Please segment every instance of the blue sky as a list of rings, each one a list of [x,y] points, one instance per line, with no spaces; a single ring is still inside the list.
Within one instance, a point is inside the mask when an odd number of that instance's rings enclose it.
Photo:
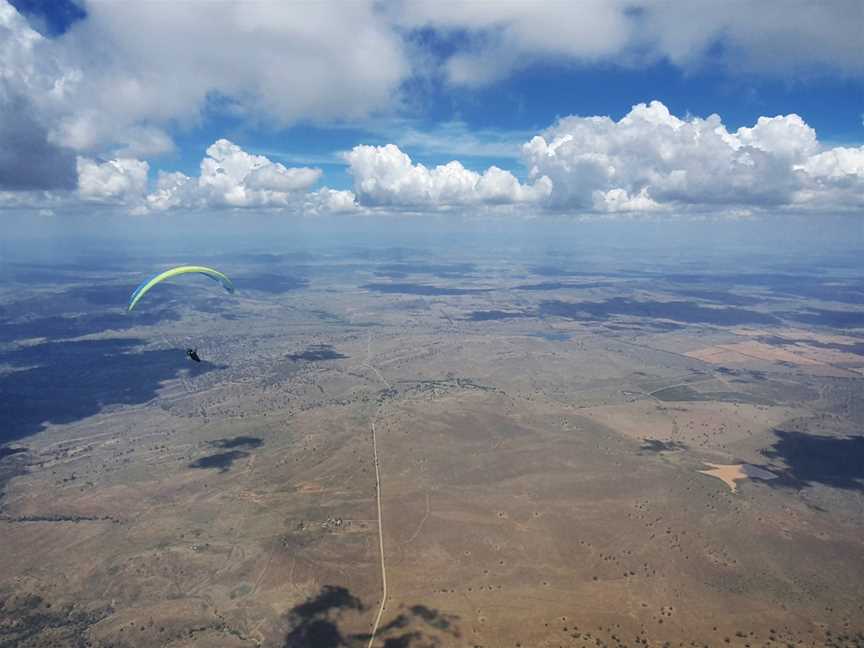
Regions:
[[[851,193],[863,187],[864,87],[860,48],[864,7],[850,0],[718,3],[584,2],[570,5],[524,2],[435,4],[420,1],[387,3],[315,4],[315,12],[293,3],[221,3],[219,16],[207,3],[106,3],[12,0],[1,23],[7,34],[8,88],[1,105],[0,138],[14,131],[32,170],[25,181],[0,162],[0,189],[15,190],[6,208],[58,211],[89,203],[139,213],[207,207],[277,209],[295,212],[391,210],[412,213],[446,210],[545,213],[757,213],[761,210],[813,210],[817,200],[841,211],[862,208]],[[712,188],[700,176],[701,160],[729,158],[713,171],[721,184]],[[235,148],[222,147],[208,177],[201,165],[212,145],[223,138]],[[752,134],[743,132],[765,118],[792,115],[803,121],[777,121]],[[76,160],[77,192],[57,167]],[[568,116],[610,118],[611,128],[584,120],[557,121]],[[33,107],[27,127],[14,123],[22,105]],[[714,113],[720,117],[723,134],[700,122]],[[545,144],[528,155],[522,147],[538,135]],[[770,176],[741,178],[746,167]],[[708,137],[721,149],[698,151]],[[744,199],[718,200],[724,190]],[[567,141],[561,149],[551,146],[554,137]],[[662,106],[633,113],[635,105]],[[161,182],[160,172],[180,174]],[[435,168],[455,160],[459,167]]]
[[[634,104],[659,99],[675,114],[706,116],[717,112],[730,129],[753,125],[760,115],[800,114],[816,131],[821,141],[859,147],[864,141],[864,90],[860,81],[824,76],[803,81],[787,81],[749,76],[736,76],[703,70],[688,73],[662,62],[636,71],[615,66],[584,68],[568,65],[540,64],[489,87],[455,91],[440,87],[419,91],[417,105],[400,115],[412,128],[432,134],[440,133],[443,125],[462,122],[468,131],[497,131],[501,138],[521,144],[520,134],[541,131],[563,115],[606,115],[619,120]],[[281,130],[250,128],[240,120],[213,114],[202,127],[177,136],[186,157],[164,163],[193,173],[206,147],[218,137],[226,136],[248,150],[281,159],[278,154],[290,154],[289,161],[310,160],[323,168],[328,185],[351,188],[343,161],[323,162],[360,142],[379,146],[399,138],[399,126],[382,124],[382,130],[346,125],[328,128],[308,123]],[[524,175],[523,165],[513,158],[485,155],[469,156],[458,156],[468,167],[479,170],[494,164]],[[431,152],[420,149],[411,158],[428,165],[442,164],[455,158],[444,152]]]

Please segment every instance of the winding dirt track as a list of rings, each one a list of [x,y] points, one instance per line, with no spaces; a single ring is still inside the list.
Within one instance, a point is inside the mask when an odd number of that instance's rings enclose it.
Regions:
[[[381,571],[382,585],[382,594],[381,603],[370,635],[370,639],[367,648],[372,648],[375,638],[385,606],[387,598],[387,585],[384,552],[381,497],[381,490],[379,466],[375,425],[375,418],[371,424],[376,481],[377,514],[379,535],[379,544]]]
[[[376,482],[377,520],[378,522],[380,558],[382,585],[382,594],[381,601],[376,618],[371,631],[367,648],[372,648],[374,643],[377,631],[385,608],[387,597],[387,586],[384,549],[382,517],[381,492],[381,485],[378,455],[377,451],[376,422],[382,406],[380,404],[371,421],[371,431]],[[373,371],[384,384],[390,389],[390,384],[377,369],[371,363],[371,332],[367,342],[367,361],[366,366]]]

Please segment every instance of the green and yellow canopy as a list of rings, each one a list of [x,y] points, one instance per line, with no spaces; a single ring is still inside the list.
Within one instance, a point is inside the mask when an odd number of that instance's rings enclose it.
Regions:
[[[145,294],[152,288],[159,283],[167,279],[180,275],[190,273],[202,274],[220,283],[229,293],[233,293],[235,289],[230,279],[224,274],[214,269],[203,266],[187,265],[175,267],[155,275],[143,281],[131,294],[128,307],[127,312],[131,312],[136,305]]]

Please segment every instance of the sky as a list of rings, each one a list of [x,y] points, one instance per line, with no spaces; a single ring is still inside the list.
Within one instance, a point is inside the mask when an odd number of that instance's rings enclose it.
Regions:
[[[76,218],[224,221],[338,219],[356,224],[399,219],[504,219],[561,223],[595,220],[720,221],[778,218],[801,220],[843,218],[861,230],[864,205],[864,4],[859,0],[710,0],[456,1],[244,2],[116,2],[105,0],[0,0],[0,212],[42,228],[75,228]]]

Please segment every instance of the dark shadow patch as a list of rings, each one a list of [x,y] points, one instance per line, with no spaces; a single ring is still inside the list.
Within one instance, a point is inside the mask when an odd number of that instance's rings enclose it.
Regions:
[[[860,279],[844,279],[796,275],[790,280],[785,277],[779,281],[775,281],[768,284],[778,296],[791,296],[804,299],[813,299],[860,305],[864,303],[864,282]]]
[[[614,331],[631,331],[644,333],[647,332],[664,332],[680,330],[686,327],[672,322],[656,321],[646,321],[637,325],[605,324],[603,328]]]
[[[804,311],[798,312],[791,312],[781,313],[782,316],[793,321],[834,328],[853,328],[864,327],[864,312],[852,311],[843,311],[809,308]]]
[[[267,265],[290,264],[295,265],[299,262],[315,261],[321,258],[320,254],[304,251],[293,251],[295,252],[277,253],[249,253],[227,254],[220,255],[218,258],[228,261],[237,262],[248,264]]]
[[[349,247],[339,251],[342,258],[349,258],[360,259],[369,261],[392,262],[410,262],[410,259],[426,255],[426,251],[421,249],[399,246],[392,246],[380,249],[364,247],[360,248],[356,247]]]
[[[652,392],[651,396],[665,402],[683,402],[687,401],[702,402],[719,402],[742,403],[769,405],[775,405],[773,401],[741,392],[714,391],[710,392],[699,392],[688,386],[681,385],[662,389]]]
[[[496,310],[485,310],[481,311],[471,311],[466,318],[462,318],[462,321],[472,321],[476,322],[481,321],[489,321],[531,317],[531,315],[523,312],[519,312]]]
[[[249,456],[249,453],[241,450],[233,450],[223,453],[218,453],[200,458],[190,463],[188,467],[196,469],[218,469],[220,473],[227,472],[231,467],[235,461]]]
[[[74,272],[78,274],[91,272],[102,273],[110,271],[123,271],[127,269],[127,262],[125,257],[121,255],[113,255],[106,249],[97,255],[89,254],[80,255],[70,260],[59,263],[39,261],[12,261],[3,265],[29,270],[41,270],[56,272]]]
[[[23,262],[0,262],[0,280],[28,285],[40,285],[61,286],[71,284],[80,284],[86,282],[91,282],[95,284],[104,283],[104,273],[120,270],[121,269],[109,264],[97,271],[94,267],[86,268],[72,268],[65,264],[52,265]],[[97,263],[96,268],[100,267]]]
[[[346,359],[350,357],[334,350],[332,346],[327,344],[310,345],[306,350],[300,353],[285,356],[292,361],[324,361],[333,360]]]
[[[326,614],[335,609],[352,609],[360,611],[365,609],[363,605],[359,599],[350,594],[350,591],[343,587],[324,585],[317,596],[311,598],[293,608],[292,613],[301,618],[310,618]]]
[[[773,465],[767,466],[769,470],[779,475],[778,479],[766,482],[769,486],[799,489],[816,484],[822,484],[834,488],[864,492],[864,436],[833,437],[809,434],[796,431],[775,430],[776,442],[769,448],[761,451],[765,457],[782,461],[786,468],[779,468]]]
[[[674,301],[667,302],[649,301],[637,301],[624,298],[614,298],[601,302],[580,302],[548,301],[540,302],[539,313],[543,316],[554,316],[577,320],[605,320],[612,316],[628,316],[644,318],[658,318],[690,323],[702,323],[720,325],[762,324],[775,324],[780,321],[772,315],[755,311],[733,308],[707,308],[692,302]]]
[[[804,342],[804,340],[795,340],[777,336],[769,335],[771,336],[757,336],[756,340],[765,344],[775,346],[796,345],[800,342]]]
[[[5,447],[0,447],[0,460],[6,457],[29,452],[27,448],[14,448],[3,446]]]
[[[418,632],[409,632],[396,637],[388,638],[384,640],[383,648],[411,648],[413,645],[416,648],[425,648],[416,643],[423,640],[423,635]],[[426,644],[426,648],[435,648],[436,644]]]
[[[732,368],[721,366],[715,369],[716,372],[722,375],[737,377],[729,381],[742,384],[752,384],[752,382],[764,382],[769,380],[768,376],[765,371],[736,368]]]
[[[602,275],[606,275],[611,276],[615,274],[611,272],[593,272],[575,271],[560,266],[542,265],[530,268],[531,272],[536,275],[546,277],[596,277]]]
[[[370,634],[345,635],[340,626],[346,614],[366,612],[366,606],[346,588],[326,584],[318,594],[293,608],[286,617],[289,629],[281,648],[361,648],[369,644]],[[401,607],[399,613],[391,620],[381,625],[376,633],[376,641],[380,640],[385,648],[430,648],[448,645],[460,635],[457,625],[458,618],[421,605],[415,605],[407,608]]]
[[[225,449],[229,449],[241,447],[250,448],[259,448],[263,443],[261,438],[249,436],[236,436],[212,441],[209,444],[215,447]]]
[[[620,285],[607,282],[575,283],[553,282],[540,282],[542,283],[517,285],[512,288],[513,290],[534,291],[547,291],[563,289],[573,290],[599,288]]]
[[[183,349],[137,350],[145,341],[132,338],[43,343],[0,354],[0,363],[21,369],[0,374],[0,441],[16,440],[41,431],[46,424],[68,424],[96,414],[111,405],[131,405],[144,403],[154,398],[162,382],[177,377],[184,368],[194,375],[200,375],[218,367],[206,361],[193,366],[187,362]]]
[[[766,299],[736,294],[726,291],[680,289],[674,291],[675,294],[696,299],[729,306],[751,306],[756,305],[765,301]]]
[[[384,640],[384,648],[434,648],[442,645],[438,638],[456,638],[461,636],[456,625],[457,617],[453,615],[444,614],[434,609],[421,605],[414,605],[401,612],[389,622],[379,628],[376,637]],[[364,646],[370,638],[366,633],[353,637],[360,640]]]
[[[671,273],[644,273],[648,276],[654,276],[670,282],[682,284],[713,284],[725,286],[753,286],[775,288],[787,286],[791,287],[809,281],[819,281],[819,278],[808,275],[777,273],[702,273],[695,272],[686,274],[678,272]]]
[[[108,606],[102,607],[77,605],[73,602],[50,602],[35,594],[4,587],[0,592],[0,644],[3,648],[47,646],[62,646],[70,648],[85,648],[91,645],[85,638],[89,635],[89,629],[112,614],[114,610]]]
[[[456,263],[448,264],[416,263],[393,263],[380,265],[376,270],[376,275],[388,277],[401,278],[413,274],[429,275],[442,278],[457,278],[471,276],[476,270],[476,265],[472,263]]]
[[[397,310],[414,311],[430,311],[432,307],[431,305],[433,301],[421,298],[415,299],[401,299],[390,306],[392,308]]]
[[[843,351],[857,355],[864,355],[864,341],[850,344],[836,343],[828,343],[810,339],[794,339],[775,336],[762,336],[755,338],[759,341],[774,346],[795,346],[800,345],[828,349]]]
[[[816,299],[824,301],[831,301],[856,305],[864,305],[864,289],[860,284],[857,286],[845,286],[827,285],[823,284],[815,286],[802,286],[790,291],[786,291],[782,294],[790,294],[796,298]]]
[[[485,288],[456,288],[432,286],[423,284],[409,283],[368,283],[360,287],[369,291],[391,294],[406,294],[428,296],[449,296],[466,295],[486,293],[491,291],[491,289]]]
[[[172,307],[189,301],[188,291],[169,284],[162,285],[150,292],[132,313],[127,313],[126,308],[133,285],[102,284],[96,282],[92,285],[71,287],[55,292],[40,292],[0,306],[0,340],[19,339],[27,337],[67,338],[113,330],[124,330],[141,325],[150,325],[165,321],[178,321],[181,315]]]
[[[130,296],[138,284],[130,285],[114,285],[80,286],[64,291],[60,298],[78,300],[90,304],[104,306],[127,306]],[[146,299],[148,303],[163,305],[172,299],[181,297],[184,291],[178,286],[167,283],[163,283],[147,293]]]
[[[308,311],[309,314],[317,317],[323,321],[332,322],[347,323],[347,320],[341,316],[333,313],[322,310],[313,310]]]
[[[108,284],[81,286],[77,286],[64,291],[52,299],[63,306],[70,300],[74,302],[109,307],[121,307],[125,310],[132,293],[137,287],[139,283],[129,284]],[[168,282],[163,282],[150,290],[133,312],[137,315],[138,309],[145,306],[150,309],[167,305],[173,300],[187,300],[197,295],[190,293],[189,287]]]
[[[339,626],[340,616],[347,611],[361,611],[365,609],[361,601],[345,588],[326,584],[317,595],[294,607],[287,616],[287,621],[291,629],[286,636],[283,648],[339,648],[352,646],[353,642],[350,637],[344,636]]]
[[[687,446],[680,442],[672,440],[668,441],[664,441],[657,439],[646,438],[640,447],[640,451],[657,453],[661,452],[685,450]]]
[[[538,337],[543,339],[547,341],[553,341],[560,342],[567,341],[572,338],[572,334],[561,332],[541,332],[532,334],[531,333],[532,337]]]
[[[281,294],[296,290],[302,289],[308,287],[308,280],[304,278],[285,274],[267,273],[255,274],[257,275],[242,276],[231,278],[238,291],[242,291],[246,290],[263,292],[271,294]]]
[[[176,311],[169,309],[152,310],[132,316],[120,313],[98,314],[91,314],[74,317],[53,316],[24,320],[7,320],[0,322],[0,341],[12,342],[16,340],[36,338],[46,338],[54,340],[73,338],[115,330],[120,331],[143,325],[153,325],[167,321],[178,321],[182,318]]]
[[[242,254],[230,255],[226,258],[246,263],[266,265],[270,265],[282,263],[286,260],[285,255],[270,253],[240,253]]]
[[[24,474],[27,472],[28,457],[29,449],[25,448],[13,448],[6,446],[0,447],[0,503],[5,495],[5,484],[16,476]],[[3,646],[2,641],[0,641],[0,646]],[[0,602],[0,608],[2,608],[2,602]]]
[[[49,270],[42,270],[20,271],[5,265],[0,268],[0,277],[4,282],[24,284],[25,285],[56,285],[77,284],[81,282],[81,277],[75,274],[58,272]]]
[[[456,616],[443,614],[437,610],[432,609],[422,605],[415,605],[410,608],[410,613],[421,619],[426,623],[440,630],[453,630],[453,625],[457,618]]]
[[[732,303],[729,298],[750,299],[746,297],[736,296],[719,291],[711,291],[710,288],[725,288],[730,286],[751,287],[766,289],[775,297],[792,297],[802,299],[814,299],[854,304],[864,304],[864,282],[858,279],[829,278],[807,274],[762,273],[742,274],[695,274],[688,275],[676,273],[659,275],[664,280],[679,284],[705,284],[705,289],[686,291],[677,290],[678,293],[699,297],[699,293],[716,295],[716,298],[707,298],[724,303]],[[739,305],[750,305],[743,303]]]

